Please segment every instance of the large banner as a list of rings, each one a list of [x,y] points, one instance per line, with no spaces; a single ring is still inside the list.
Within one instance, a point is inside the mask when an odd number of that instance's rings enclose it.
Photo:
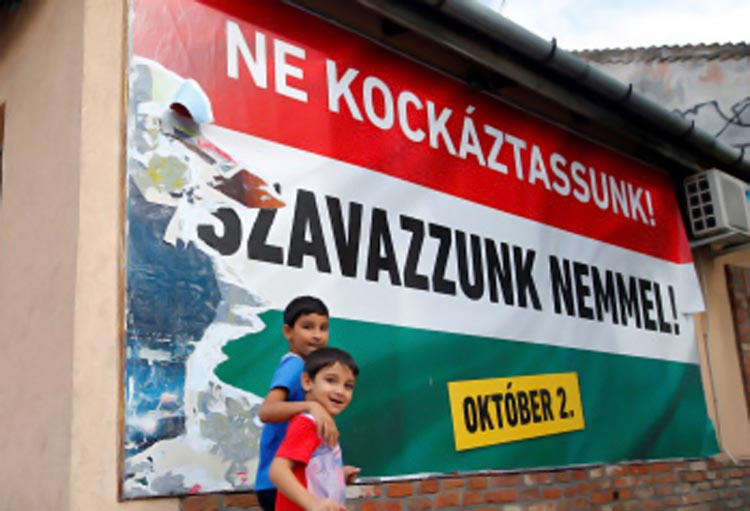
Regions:
[[[345,462],[362,467],[363,478],[499,470],[708,455],[716,452],[715,437],[705,407],[691,315],[703,306],[670,177],[660,171],[599,146],[483,94],[312,15],[274,1],[133,0],[129,73],[125,402],[122,489],[125,498],[253,489],[261,426],[256,412],[287,344],[281,333],[281,311],[294,296],[308,294],[322,298],[331,310],[331,345],[350,351],[362,368],[352,405],[339,418]]]

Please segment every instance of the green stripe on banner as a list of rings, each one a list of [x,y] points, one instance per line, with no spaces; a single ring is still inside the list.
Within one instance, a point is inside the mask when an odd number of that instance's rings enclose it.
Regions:
[[[718,451],[712,425],[706,413],[699,366],[666,361],[384,325],[332,318],[330,345],[346,349],[354,356],[361,368],[352,404],[338,420],[346,462],[363,467],[362,476],[389,476],[428,472],[447,472],[521,468],[635,460],[710,456]],[[455,448],[447,382],[569,372],[578,373],[586,429],[582,430],[456,452]],[[215,370],[220,380],[263,397],[280,357],[287,351],[287,344],[281,333],[281,312],[270,311],[262,315],[267,327],[261,332],[229,342],[223,350],[229,358]]]

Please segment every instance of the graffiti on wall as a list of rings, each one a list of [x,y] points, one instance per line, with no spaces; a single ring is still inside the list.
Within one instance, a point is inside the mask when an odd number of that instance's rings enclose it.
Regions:
[[[723,52],[732,52],[732,46],[721,46],[711,55],[705,55],[706,48],[679,48],[679,58],[653,60],[649,54],[650,50],[658,50],[668,57],[670,48],[650,48],[640,53],[636,50],[605,50],[607,61],[596,63],[597,67],[626,83],[632,83],[635,90],[681,115],[685,119],[695,121],[696,125],[730,146],[738,148],[750,147],[750,78],[750,58],[722,58]],[[636,56],[628,61],[633,51]]]
[[[750,95],[729,106],[729,112],[725,112],[717,99],[699,103],[683,110],[676,110],[680,115],[689,120],[693,120],[699,126],[727,144],[739,148],[750,147]]]

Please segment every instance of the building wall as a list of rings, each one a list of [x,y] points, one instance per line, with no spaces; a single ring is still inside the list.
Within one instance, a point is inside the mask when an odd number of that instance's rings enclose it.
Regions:
[[[0,105],[4,105],[3,164],[3,187],[0,205],[0,424],[4,430],[0,438],[0,509],[111,510],[117,509],[174,510],[179,506],[177,499],[118,503],[122,321],[121,300],[124,114],[124,57],[126,49],[126,0],[25,0],[17,11],[0,17]]]
[[[3,191],[0,206],[0,420],[4,434],[0,435],[0,482],[3,509],[68,509],[71,423],[76,255],[80,150],[83,1],[73,0],[66,2],[25,3],[13,16],[4,12],[0,37],[0,102],[5,104]]]
[[[750,403],[750,268],[742,266],[726,265],[730,302],[732,307],[739,362],[742,374],[744,394],[746,405]]]
[[[0,208],[0,416],[2,427],[0,473],[3,509],[109,510],[252,509],[255,503],[253,495],[221,495],[118,503],[122,322],[122,298],[124,94],[123,70],[126,45],[126,0],[29,0],[13,15],[0,22],[0,104],[4,105],[3,190]],[[718,459],[630,465],[612,465],[545,472],[507,474],[358,486],[353,491],[352,508],[366,511],[414,509],[503,509],[507,510],[628,509],[743,509],[750,508],[750,468],[746,462],[736,465],[725,456]],[[748,267],[748,253],[733,253],[721,260],[702,261],[707,277],[710,308],[702,327],[708,331],[712,359],[729,367],[740,362],[725,340],[732,338],[723,261]],[[725,449],[736,456],[747,456],[748,427],[732,420],[732,414],[748,414],[738,400],[718,399]],[[740,372],[720,371],[712,377],[719,395],[736,393]]]
[[[83,81],[81,85],[81,105],[79,189],[77,228],[77,263],[75,279],[76,306],[74,313],[74,332],[72,390],[74,396],[71,416],[70,507],[74,510],[113,510],[128,509],[164,511],[177,509],[177,501],[173,499],[118,503],[121,412],[123,324],[122,313],[122,286],[124,215],[125,68],[127,50],[127,0],[85,0],[83,35]]]
[[[700,315],[698,323],[698,340],[702,353],[702,363],[708,408],[717,430],[722,451],[735,458],[750,459],[750,413],[744,383],[746,377],[737,332],[750,328],[749,318],[742,316],[736,324],[730,301],[730,287],[727,277],[727,266],[750,269],[750,250],[735,251],[719,257],[712,257],[708,250],[704,249],[696,252],[697,268],[703,280],[707,311]],[[743,273],[737,273],[735,287],[744,287]]]
[[[615,50],[604,50],[595,65],[603,71],[624,82],[633,84],[634,90],[648,96],[662,106],[677,111],[686,118],[695,120],[696,124],[729,145],[750,148],[750,57],[747,50],[741,51],[728,47],[717,47],[713,52],[705,48],[700,52],[696,49],[696,58],[688,58],[687,51],[680,52],[680,56],[667,54],[662,58],[652,58],[646,50],[628,50],[619,53]]]

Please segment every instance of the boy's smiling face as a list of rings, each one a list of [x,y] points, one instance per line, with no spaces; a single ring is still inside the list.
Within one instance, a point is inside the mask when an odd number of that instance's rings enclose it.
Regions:
[[[310,353],[327,345],[329,334],[329,320],[328,316],[314,313],[300,315],[296,320],[292,326],[284,324],[282,330],[290,345],[290,351],[299,355],[304,358]]]
[[[343,411],[351,401],[356,379],[351,369],[338,361],[319,370],[313,379],[305,372],[302,376],[302,386],[308,394],[308,398],[318,402],[332,417],[337,415]]]

